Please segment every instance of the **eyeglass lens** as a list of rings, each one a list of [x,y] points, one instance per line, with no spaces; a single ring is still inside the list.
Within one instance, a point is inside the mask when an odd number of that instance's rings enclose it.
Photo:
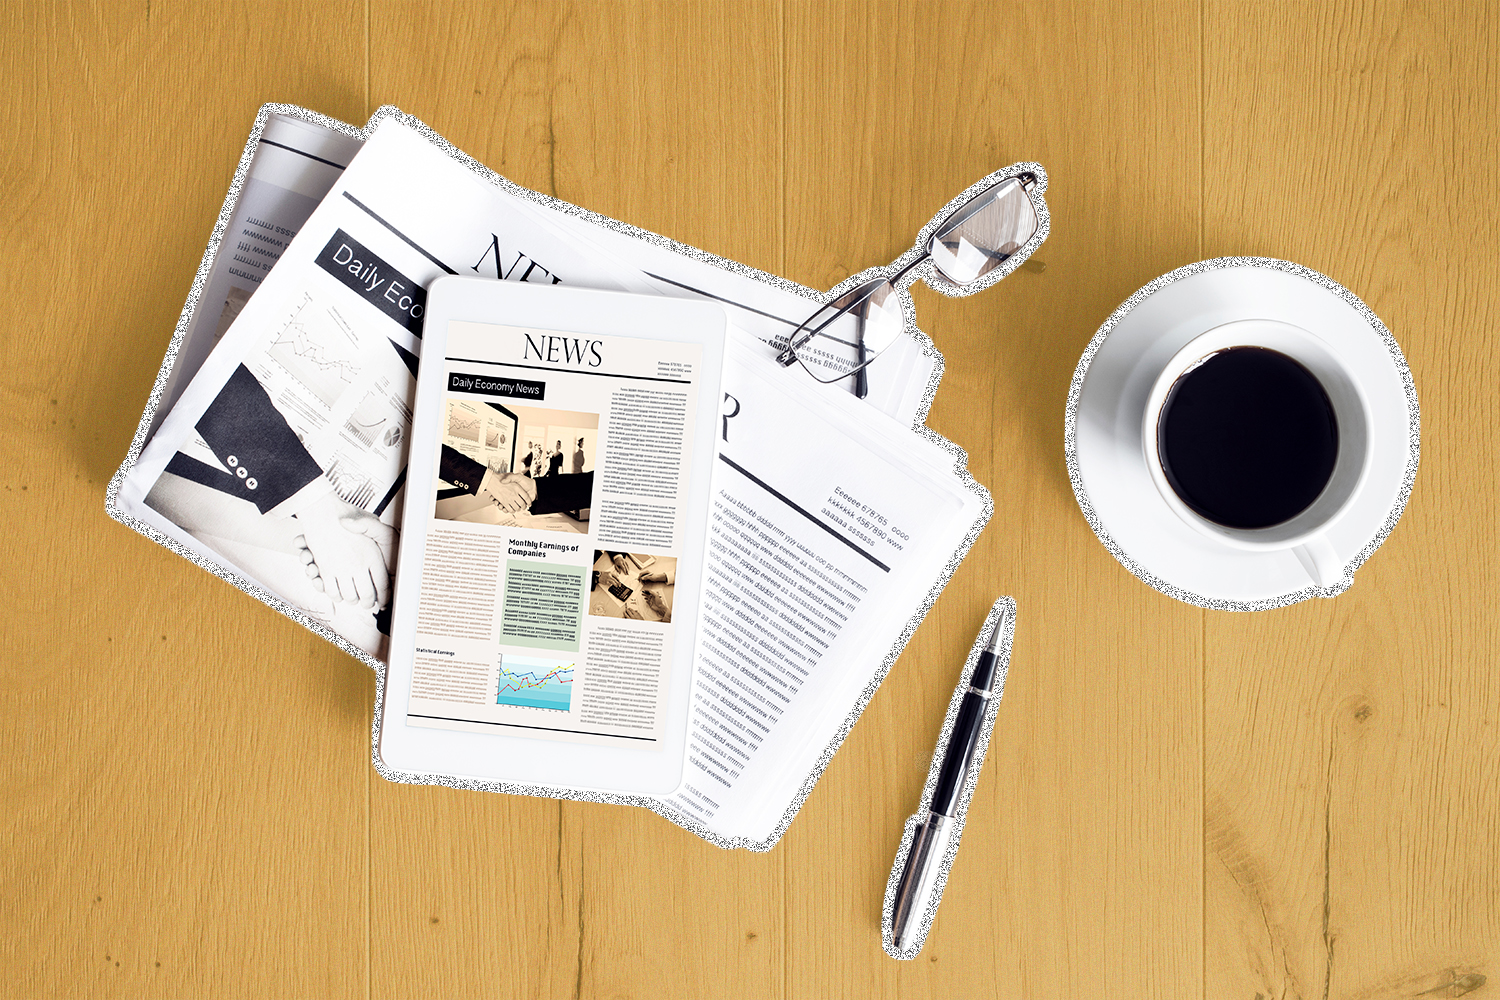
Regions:
[[[928,252],[942,276],[956,285],[968,284],[987,273],[1021,248],[1036,232],[1040,222],[1020,178],[1011,178],[982,193],[973,201],[957,210],[936,232],[929,243]]]
[[[832,382],[859,371],[903,334],[904,324],[899,299],[891,280],[881,278],[868,281],[816,311],[793,335],[778,360],[790,365],[794,357],[819,382]],[[940,276],[958,286],[972,283],[1022,248],[1036,232],[1040,222],[1021,178],[1010,178],[979,194],[945,220],[928,243],[928,252]]]
[[[885,279],[875,279],[856,288],[818,310],[791,337],[789,349],[812,377],[821,382],[831,382],[848,376],[865,365],[903,334],[904,324],[899,298],[892,283]]]

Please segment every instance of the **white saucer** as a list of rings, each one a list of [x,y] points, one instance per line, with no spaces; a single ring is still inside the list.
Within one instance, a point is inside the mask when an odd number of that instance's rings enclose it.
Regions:
[[[1220,258],[1187,265],[1142,287],[1105,321],[1084,352],[1071,383],[1066,412],[1065,456],[1075,495],[1086,518],[1107,549],[1137,578],[1167,595],[1206,608],[1249,611],[1284,606],[1315,596],[1333,597],[1349,587],[1354,572],[1385,539],[1402,513],[1414,482],[1419,457],[1419,413],[1415,387],[1403,355],[1389,331],[1357,296],[1322,274],[1289,262],[1266,258]],[[1168,360],[1194,337],[1222,324],[1243,319],[1279,320],[1313,332],[1336,350],[1367,393],[1371,422],[1371,466],[1363,489],[1325,535],[1344,564],[1341,579],[1326,588],[1317,586],[1292,550],[1257,552],[1232,549],[1214,542],[1188,525],[1169,507],[1152,481],[1142,440],[1142,415],[1154,380]]]

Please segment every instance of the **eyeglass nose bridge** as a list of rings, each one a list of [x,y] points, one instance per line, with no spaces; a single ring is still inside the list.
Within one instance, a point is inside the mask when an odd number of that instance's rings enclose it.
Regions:
[[[793,332],[785,347],[775,358],[782,367],[788,367],[797,361],[797,351],[820,334],[825,329],[843,316],[848,315],[864,318],[873,306],[873,301],[882,286],[891,285],[890,279],[876,277],[868,280],[819,307],[804,323]]]

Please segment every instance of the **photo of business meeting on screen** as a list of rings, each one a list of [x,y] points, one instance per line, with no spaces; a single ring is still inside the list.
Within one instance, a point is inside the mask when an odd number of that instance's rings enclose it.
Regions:
[[[440,432],[441,445],[433,514],[438,519],[583,534],[587,532],[594,477],[599,414],[505,404],[457,397],[446,400]]]

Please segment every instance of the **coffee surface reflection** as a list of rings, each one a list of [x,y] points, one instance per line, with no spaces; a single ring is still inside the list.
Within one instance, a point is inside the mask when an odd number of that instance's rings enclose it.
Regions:
[[[1157,425],[1159,454],[1168,483],[1180,499],[1199,516],[1228,528],[1263,529],[1283,523],[1309,508],[1330,481],[1338,456],[1339,436],[1337,419],[1325,389],[1308,369],[1289,356],[1267,348],[1246,346],[1222,349],[1179,377],[1164,401]]]

